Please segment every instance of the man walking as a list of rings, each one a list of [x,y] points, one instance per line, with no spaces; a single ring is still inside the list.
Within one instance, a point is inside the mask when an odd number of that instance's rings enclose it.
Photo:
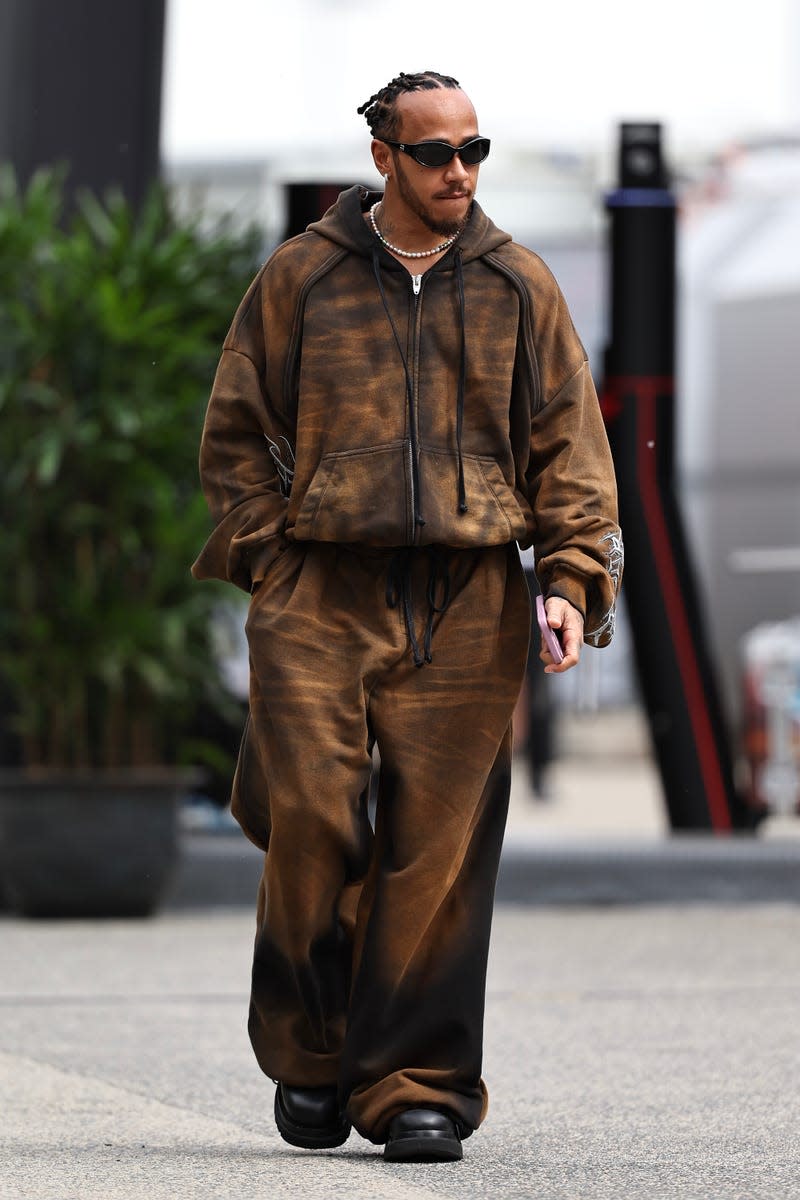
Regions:
[[[274,1113],[283,1138],[304,1148],[340,1145],[354,1127],[393,1160],[456,1159],[488,1109],[481,1068],[485,976],[494,888],[509,795],[512,714],[523,675],[530,627],[529,599],[516,547],[533,543],[549,621],[564,646],[562,664],[542,652],[547,672],[574,667],[583,642],[610,642],[622,564],[613,470],[586,357],[556,283],[541,260],[495,227],[473,199],[480,165],[490,151],[468,97],[453,78],[428,72],[397,77],[363,105],[384,194],[351,188],[319,222],[275,250],[241,303],[224,346],[202,436],[201,477],[216,527],[193,569],[198,578],[220,577],[252,592],[247,622],[251,664],[250,716],[234,781],[233,810],[248,836],[266,851],[258,908],[249,1031],[259,1065],[277,1083]],[[373,747],[381,753],[375,830],[366,810]]]

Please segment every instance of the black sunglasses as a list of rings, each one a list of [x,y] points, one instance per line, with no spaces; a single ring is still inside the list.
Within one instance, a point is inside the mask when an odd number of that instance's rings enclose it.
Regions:
[[[457,154],[465,166],[473,166],[482,162],[488,157],[491,143],[489,138],[477,136],[456,147],[443,141],[433,140],[410,144],[381,139],[384,143],[396,148],[412,157],[418,163],[426,167],[444,167]]]

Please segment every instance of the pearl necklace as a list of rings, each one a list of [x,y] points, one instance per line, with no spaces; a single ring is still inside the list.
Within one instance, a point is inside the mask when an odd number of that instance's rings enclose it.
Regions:
[[[450,247],[459,236],[460,230],[433,249],[416,252],[405,251],[393,245],[382,235],[377,225],[375,217],[375,212],[381,201],[377,201],[369,210],[369,216],[374,233],[385,247],[401,257],[412,258],[425,258],[439,253]]]

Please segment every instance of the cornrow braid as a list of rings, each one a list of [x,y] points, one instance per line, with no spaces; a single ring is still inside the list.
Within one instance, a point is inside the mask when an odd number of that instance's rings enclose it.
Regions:
[[[420,73],[408,74],[402,72],[357,109],[359,115],[364,115],[373,137],[394,139],[399,124],[396,111],[395,102],[401,94],[414,92],[420,90],[431,90],[442,87],[447,88],[460,88],[459,82],[455,78],[430,71],[425,71]]]

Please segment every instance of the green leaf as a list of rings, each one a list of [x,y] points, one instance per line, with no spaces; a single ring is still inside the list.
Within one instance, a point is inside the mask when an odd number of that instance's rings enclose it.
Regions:
[[[142,732],[172,760],[190,735],[198,705],[210,705],[227,721],[230,701],[216,672],[210,620],[220,590],[193,582],[188,570],[208,534],[209,519],[197,482],[197,453],[207,399],[227,326],[260,261],[260,234],[240,234],[177,218],[164,188],[154,188],[137,216],[118,193],[101,198],[85,192],[69,227],[64,224],[64,171],[43,170],[21,190],[10,168],[0,168],[0,410],[3,426],[0,501],[6,519],[0,545],[0,686],[18,723],[40,736],[43,757],[54,764],[69,761],[69,738],[47,738],[49,730],[89,729],[91,758],[101,764],[111,743],[126,755]]]

